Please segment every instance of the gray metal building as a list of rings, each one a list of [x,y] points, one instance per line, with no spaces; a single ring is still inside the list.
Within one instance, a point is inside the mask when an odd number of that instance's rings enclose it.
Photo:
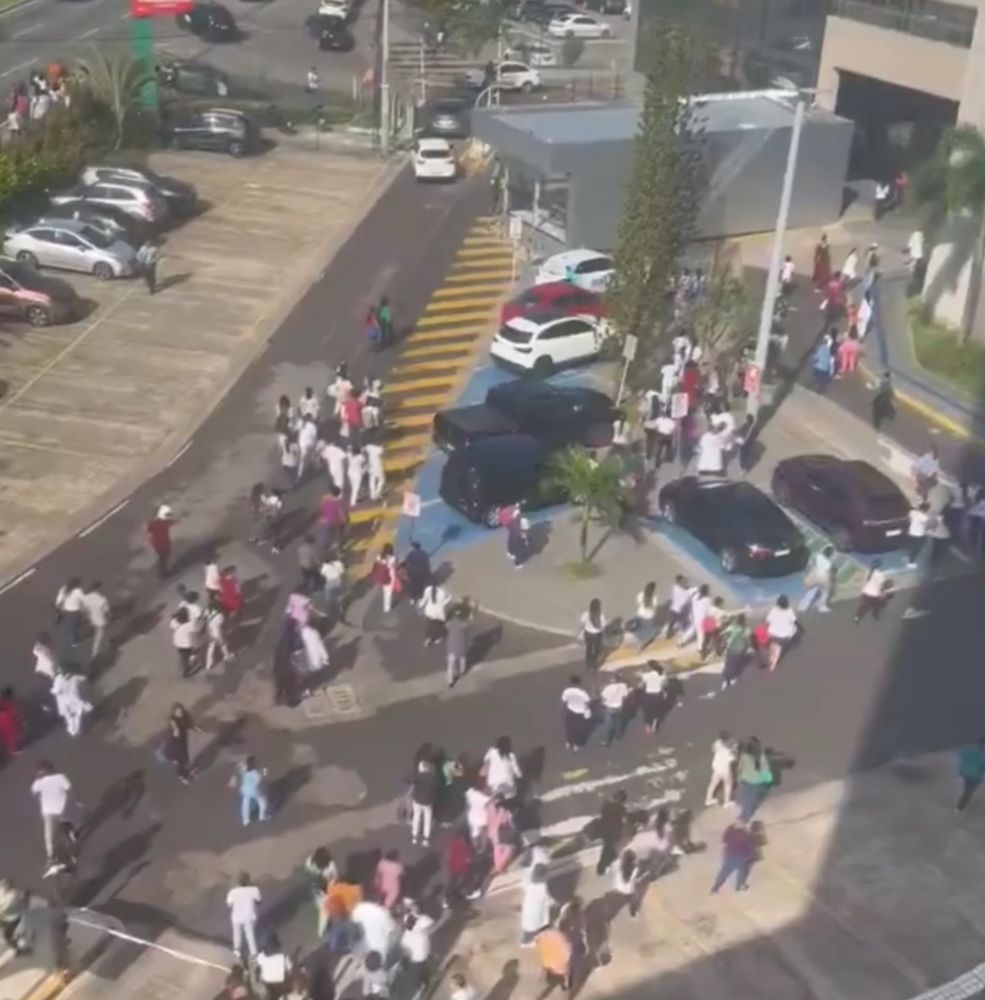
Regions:
[[[491,146],[509,174],[509,211],[522,219],[526,234],[547,250],[556,246],[606,248],[614,246],[630,170],[640,108],[620,105],[517,106],[483,109],[473,112],[473,136]],[[702,130],[707,182],[698,222],[698,238],[725,238],[773,229],[794,117],[791,101],[771,92],[696,97],[696,122]],[[852,123],[818,107],[808,110],[803,130],[789,223],[791,227],[826,225],[840,217],[852,134]]]

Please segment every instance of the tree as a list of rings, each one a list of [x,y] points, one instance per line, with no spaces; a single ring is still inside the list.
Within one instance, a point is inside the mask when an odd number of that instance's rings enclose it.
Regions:
[[[142,90],[154,80],[143,64],[128,53],[106,51],[99,48],[93,48],[88,56],[78,61],[75,66],[75,73],[80,85],[88,91],[92,99],[109,113],[113,122],[112,147],[118,149],[124,140],[129,118],[140,103]]]
[[[429,20],[445,30],[450,38],[464,49],[469,56],[478,57],[486,45],[499,37],[506,19],[507,9],[507,0],[427,0],[424,8]]]
[[[548,483],[551,488],[564,490],[580,512],[580,534],[579,538],[580,562],[589,562],[588,549],[589,524],[598,515],[607,526],[612,527],[619,525],[622,515],[621,504],[623,493],[621,481],[622,471],[619,461],[610,456],[599,462],[584,447],[572,446],[556,454],[548,465]]]
[[[690,331],[703,349],[704,356],[714,363],[720,358],[727,358],[755,332],[757,319],[756,306],[743,282],[733,274],[727,265],[716,261],[704,282],[702,293],[686,311],[681,319],[682,325]]]
[[[666,314],[669,286],[693,231],[698,211],[701,182],[700,140],[689,95],[700,46],[689,21],[662,19],[653,25],[646,48],[649,66],[626,200],[618,232],[615,253],[615,272],[608,294],[610,313],[618,340],[633,334],[641,339],[640,361],[644,361],[658,336]]]

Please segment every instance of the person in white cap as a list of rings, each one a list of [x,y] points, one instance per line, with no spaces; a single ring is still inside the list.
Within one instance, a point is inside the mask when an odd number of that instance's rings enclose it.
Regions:
[[[158,574],[163,579],[168,575],[171,550],[171,531],[174,521],[174,517],[171,507],[165,503],[158,507],[157,515],[146,523],[146,532],[151,546],[156,556]]]

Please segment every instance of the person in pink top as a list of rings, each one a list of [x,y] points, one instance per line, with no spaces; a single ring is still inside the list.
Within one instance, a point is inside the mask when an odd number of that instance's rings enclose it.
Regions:
[[[387,852],[377,865],[374,881],[375,890],[380,903],[388,909],[392,909],[400,901],[404,871],[404,867],[399,858],[399,850],[393,849]]]
[[[493,856],[492,875],[500,874],[505,870],[514,856],[516,845],[516,833],[511,813],[500,800],[492,800],[487,807],[487,827],[490,840],[493,846]]]
[[[847,336],[840,341],[837,348],[837,368],[840,374],[852,373],[857,369],[861,346],[856,329],[852,329]]]

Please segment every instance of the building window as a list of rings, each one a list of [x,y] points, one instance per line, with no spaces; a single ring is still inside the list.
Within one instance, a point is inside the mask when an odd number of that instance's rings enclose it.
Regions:
[[[833,0],[831,12],[837,16],[965,48],[971,47],[977,17],[977,9],[941,0]]]

